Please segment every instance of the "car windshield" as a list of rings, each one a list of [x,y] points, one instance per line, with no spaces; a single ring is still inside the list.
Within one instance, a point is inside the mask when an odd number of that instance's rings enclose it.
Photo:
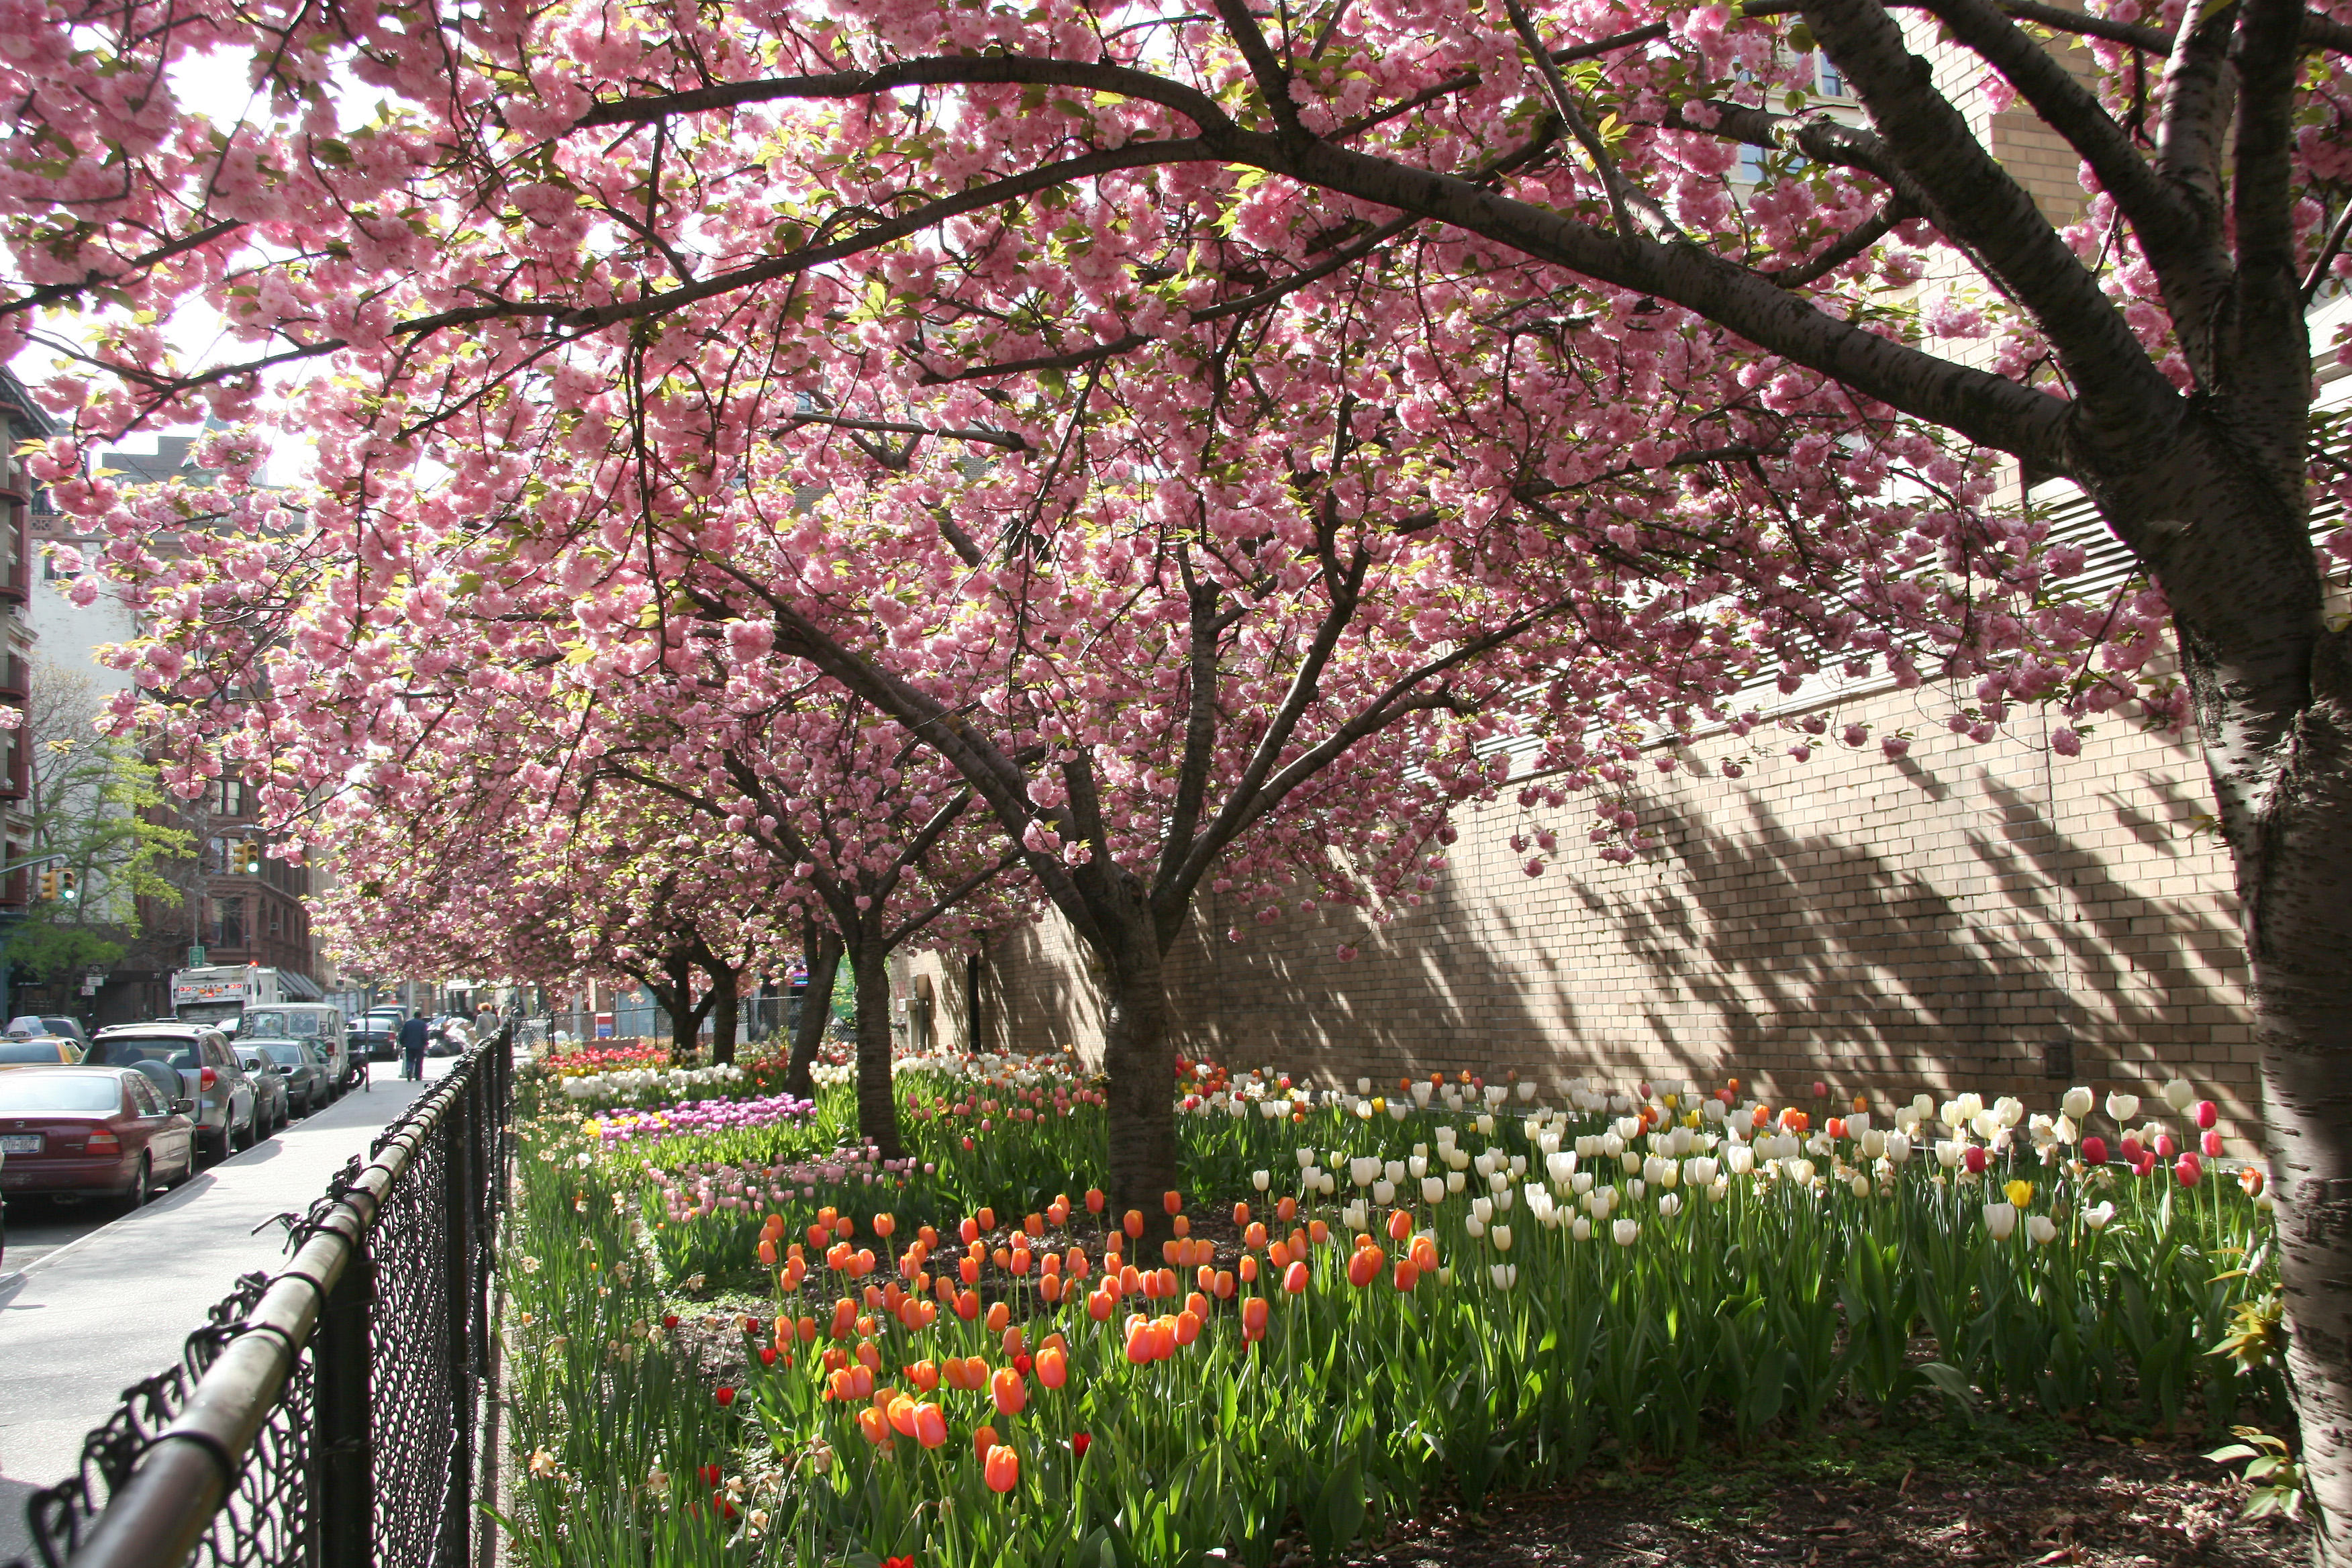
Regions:
[[[257,1038],[264,1036],[283,1038],[306,1038],[317,1037],[320,1032],[321,1016],[314,1013],[264,1009],[245,1012],[239,1033],[245,1037]]]
[[[78,1059],[61,1042],[51,1040],[27,1041],[0,1040],[0,1064],[71,1064]]]
[[[175,1068],[194,1069],[199,1067],[194,1041],[175,1037],[131,1037],[101,1040],[94,1044],[85,1060],[92,1065],[131,1066],[141,1061],[158,1061]]]
[[[47,1112],[109,1112],[119,1109],[121,1092],[119,1079],[110,1075],[47,1075],[0,1074],[0,1113]]]
[[[261,1053],[273,1062],[282,1066],[304,1066],[307,1059],[303,1047],[290,1043],[270,1043],[258,1047]]]

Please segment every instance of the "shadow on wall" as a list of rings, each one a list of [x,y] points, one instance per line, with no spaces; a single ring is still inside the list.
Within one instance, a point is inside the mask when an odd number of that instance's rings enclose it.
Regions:
[[[1238,899],[1204,894],[1167,965],[1181,1048],[1238,1068],[1270,1066],[1321,1086],[1467,1071],[1493,1079],[1512,1069],[1552,1086],[1586,1072],[1611,1079],[1687,1076],[1711,1087],[1730,1075],[1775,1100],[1799,1098],[1818,1078],[1839,1090],[2015,1092],[2040,1107],[2065,1084],[2192,1079],[2249,1131],[2258,1100],[2240,999],[2239,937],[2183,786],[2156,772],[2122,777],[2107,794],[2076,791],[2057,824],[2027,771],[1910,766],[1873,776],[1868,800],[1852,796],[1801,829],[1781,819],[1769,793],[1685,775],[1641,803],[1664,846],[1641,864],[1618,869],[1563,855],[1547,876],[1528,879],[1504,847],[1505,813],[1465,817],[1463,839],[1423,902],[1378,929],[1353,910],[1324,910],[1259,927]],[[983,1034],[1001,1047],[1097,1047],[1103,1011],[1086,955],[1058,920],[1010,932],[992,948],[983,996]],[[1334,956],[1342,942],[1363,951],[1352,964]]]
[[[1827,833],[1792,831],[1751,797],[1745,829],[1725,832],[1654,800],[1644,816],[1669,822],[1658,858],[1679,863],[1676,883],[1612,899],[1581,879],[1577,891],[1592,914],[1611,918],[1649,978],[1643,1016],[1652,1037],[1648,1062],[1674,1064],[1706,1084],[1735,1074],[1781,1098],[1795,1098],[1818,1076],[1855,1087],[2016,1091],[2036,1104],[2066,1084],[2190,1076],[2242,1119],[2254,1112],[2252,1084],[2210,1076],[2231,1052],[2222,1037],[2240,1015],[2233,963],[2240,934],[2204,900],[2151,897],[2112,878],[2099,853],[2061,832],[2041,803],[2009,781],[1979,773],[1982,809],[1963,837],[1979,875],[1930,878],[1911,862]],[[2172,782],[2144,776],[2139,791],[2101,796],[2105,811],[2158,855],[2176,858],[2195,810]],[[1948,786],[1914,768],[1905,770],[1918,787],[1941,794]]]

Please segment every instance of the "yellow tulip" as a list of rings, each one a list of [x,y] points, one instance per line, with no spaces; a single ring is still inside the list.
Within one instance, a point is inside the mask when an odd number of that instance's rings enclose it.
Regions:
[[[2029,1205],[2034,1192],[2032,1184],[2021,1180],[2011,1180],[2004,1188],[2004,1194],[2011,1205],[2021,1209]]]

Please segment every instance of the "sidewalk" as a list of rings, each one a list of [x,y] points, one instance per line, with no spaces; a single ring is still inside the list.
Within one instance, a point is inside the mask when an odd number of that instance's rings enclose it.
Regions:
[[[84,1435],[109,1416],[127,1386],[177,1362],[184,1340],[242,1274],[283,1268],[285,1230],[269,1220],[283,1211],[305,1211],[352,1154],[365,1158],[372,1140],[452,1064],[446,1058],[426,1061],[426,1086],[400,1082],[394,1062],[374,1063],[373,1083],[247,1152],[205,1171],[161,1201],[37,1259],[20,1273],[0,1275],[0,1563],[32,1552],[23,1517],[26,1496],[68,1477],[78,1464]]]

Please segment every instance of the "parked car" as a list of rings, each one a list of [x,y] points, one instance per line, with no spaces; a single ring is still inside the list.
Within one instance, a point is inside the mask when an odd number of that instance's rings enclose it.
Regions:
[[[84,1058],[85,1065],[130,1068],[142,1061],[159,1061],[178,1070],[183,1083],[183,1097],[192,1101],[199,1160],[218,1160],[234,1150],[248,1148],[257,1140],[256,1089],[238,1063],[222,1031],[206,1025],[161,1021],[150,1024],[120,1026],[100,1030]]]
[[[350,1036],[351,1047],[355,1055],[360,1055],[372,1061],[391,1060],[397,1057],[396,1029],[379,1028],[374,1024],[363,1020]]]
[[[0,1190],[11,1194],[47,1194],[107,1196],[126,1212],[141,1207],[155,1186],[184,1181],[194,1170],[196,1143],[187,1100],[166,1100],[147,1076],[134,1069],[79,1067],[31,1068],[0,1077]]]
[[[233,1047],[239,1066],[255,1085],[257,1102],[257,1140],[270,1136],[292,1120],[292,1098],[288,1077],[274,1058],[256,1047],[240,1041]]]
[[[407,1016],[404,1010],[394,1006],[382,1006],[369,1010],[359,1021],[359,1025],[372,1030],[379,1028],[396,1036],[399,1026]]]
[[[278,1040],[238,1041],[237,1049],[241,1058],[250,1055],[266,1058],[283,1078],[292,1115],[307,1116],[327,1105],[334,1098],[330,1060],[318,1044]]]
[[[0,1068],[30,1065],[68,1066],[79,1064],[84,1054],[83,1046],[70,1039],[56,1036],[40,1036],[28,1038],[0,1037]]]
[[[67,1016],[20,1016],[10,1020],[5,1031],[8,1036],[18,1037],[49,1036],[64,1037],[84,1046],[89,1043],[89,1037],[79,1020]]]
[[[338,1095],[357,1083],[361,1073],[349,1047],[346,1022],[339,1007],[324,1003],[288,1003],[248,1008],[244,1012],[237,1037],[239,1047],[267,1039],[318,1044],[330,1057],[333,1093]]]

